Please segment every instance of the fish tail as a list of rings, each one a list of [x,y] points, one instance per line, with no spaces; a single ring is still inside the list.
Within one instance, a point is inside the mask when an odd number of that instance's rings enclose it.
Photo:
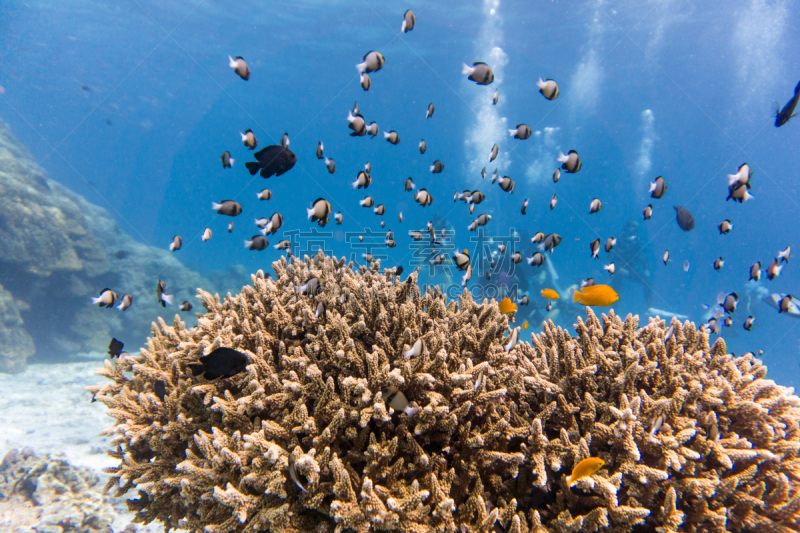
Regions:
[[[211,205],[212,210],[218,210],[222,208],[222,205],[215,202],[212,202],[212,207]]]
[[[256,174],[259,170],[260,166],[259,163],[255,162],[246,162],[245,165],[251,176]]]
[[[365,72],[367,64],[366,61],[356,65],[357,70],[361,73],[363,74]]]
[[[472,74],[474,71],[474,69],[466,64],[467,63],[462,63],[462,75],[465,74]]]
[[[250,248],[251,244],[252,246],[252,241],[246,240],[244,240],[244,247],[246,248]]]
[[[100,297],[91,297],[91,301],[92,305],[99,304],[102,298]]]
[[[573,295],[573,301],[577,303],[578,302],[586,296],[580,291],[576,289]]]
[[[173,303],[174,295],[161,294],[161,298],[162,302],[162,306],[163,306],[165,302],[166,304],[173,305]]]

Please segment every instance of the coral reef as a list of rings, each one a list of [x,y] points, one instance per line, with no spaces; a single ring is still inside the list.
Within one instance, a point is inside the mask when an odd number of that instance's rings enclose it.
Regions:
[[[119,317],[126,330],[125,342],[131,345],[145,342],[153,316],[174,312],[160,308],[154,296],[155,284],[159,278],[166,280],[177,301],[188,298],[197,286],[227,290],[244,282],[246,277],[230,279],[224,285],[215,284],[186,267],[165,248],[159,249],[140,243],[121,230],[109,212],[47,177],[24,147],[18,143],[4,123],[0,120],[0,241],[4,245],[0,258],[0,333],[0,372],[19,372],[24,369],[25,359],[35,354],[41,360],[57,361],[71,359],[77,352],[104,351],[112,334],[109,322],[116,311],[100,312],[89,304],[89,296],[95,296],[103,287],[110,287],[119,292],[119,298],[128,292],[134,296],[134,305]],[[41,324],[47,324],[46,335],[38,332]]]
[[[708,333],[690,324],[654,319],[639,329],[637,317],[597,316],[588,308],[586,321],[578,319],[575,336],[550,324],[529,342],[508,342],[508,319],[493,302],[475,303],[466,290],[458,301],[448,301],[436,291],[420,294],[414,272],[404,281],[376,263],[361,269],[322,255],[274,262],[275,279],[258,272],[239,294],[220,298],[198,289],[207,313],[189,330],[177,316],[172,327],[160,319],[139,357],[126,357],[97,371],[114,382],[90,388],[118,422],[107,430],[119,465],[107,470],[119,495],[136,488],[139,496],[128,501],[138,524],[159,520],[166,526],[210,533],[392,531],[553,533],[590,532],[800,531],[800,398],[766,378],[766,368],[751,355],[728,355],[723,340],[708,345]],[[234,348],[248,356],[246,371],[211,381],[192,374],[188,366],[220,347]],[[566,481],[574,465],[589,457],[600,457],[606,466],[570,486]],[[313,276],[322,284],[318,294],[298,290]],[[386,399],[385,389],[401,391],[412,404]],[[419,338],[423,340],[420,356],[405,357]],[[154,390],[159,380],[166,385],[162,401]],[[324,302],[328,313],[314,317],[319,302]]]
[[[112,533],[111,523],[116,513],[111,505],[95,486],[100,482],[97,476],[88,469],[71,467],[63,458],[46,456],[39,459],[30,449],[17,450],[13,449],[5,455],[0,466],[0,530],[9,533],[27,533],[33,531],[44,533]]]

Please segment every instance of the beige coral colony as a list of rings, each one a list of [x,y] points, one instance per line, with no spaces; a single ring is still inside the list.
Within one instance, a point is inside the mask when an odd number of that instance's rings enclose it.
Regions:
[[[709,346],[708,333],[688,322],[654,319],[638,328],[638,317],[596,316],[588,307],[586,320],[578,319],[574,335],[549,323],[528,342],[514,342],[513,327],[494,301],[474,302],[468,292],[449,302],[436,288],[421,294],[414,272],[405,281],[378,263],[357,267],[321,254],[274,262],[275,279],[259,271],[239,294],[220,298],[198,289],[206,311],[191,330],[177,317],[171,327],[159,318],[145,349],[97,371],[114,383],[91,388],[117,423],[106,431],[120,465],[109,469],[109,488],[126,495],[138,523],[162,522],[166,528],[208,533],[245,532],[586,532],[800,532],[800,398],[765,377],[767,370],[752,354],[729,355],[721,338]],[[221,346],[246,354],[246,369],[230,377],[195,376],[188,366]],[[606,466],[573,484],[566,482],[575,464],[589,457],[600,457]],[[314,276],[322,283],[317,295],[295,290]],[[387,401],[387,390],[406,398],[403,402]],[[316,317],[318,302],[324,302],[328,312]]]

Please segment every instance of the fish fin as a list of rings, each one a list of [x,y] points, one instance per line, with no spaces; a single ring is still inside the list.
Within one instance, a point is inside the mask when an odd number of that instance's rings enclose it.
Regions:
[[[245,165],[251,176],[255,175],[258,171],[259,171],[260,167],[259,163],[255,162],[246,162]]]
[[[204,373],[205,371],[205,365],[203,364],[189,364],[188,366],[194,376],[197,376]]]
[[[517,132],[517,130],[515,129],[508,129],[508,131],[511,137],[513,137]]]
[[[252,241],[244,240],[244,247],[246,248],[250,248],[251,244],[252,246]]]
[[[366,62],[363,62],[356,65],[356,69],[362,74],[365,72],[367,64]]]
[[[230,166],[232,167],[235,161],[233,158],[230,158],[229,161]]]
[[[578,302],[585,297],[584,293],[576,289],[573,295],[573,301],[577,303]]]
[[[235,68],[236,66],[236,62],[229,54],[229,65],[231,68]]]
[[[466,74],[470,74],[471,75],[473,73],[475,69],[469,66],[465,63],[462,63],[462,75]]]
[[[161,298],[162,302],[162,306],[164,306],[164,303],[171,305],[173,305],[173,303],[174,295],[161,294]]]

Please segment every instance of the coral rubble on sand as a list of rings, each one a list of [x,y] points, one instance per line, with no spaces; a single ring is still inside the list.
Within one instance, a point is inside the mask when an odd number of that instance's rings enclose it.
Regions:
[[[494,525],[510,532],[637,531],[800,531],[800,399],[765,377],[766,369],[755,357],[728,355],[722,339],[709,346],[707,333],[673,319],[668,340],[665,322],[655,319],[640,329],[636,317],[596,316],[587,308],[587,321],[578,320],[574,336],[550,323],[530,342],[508,343],[508,319],[494,302],[475,303],[466,290],[460,300],[448,302],[439,292],[419,293],[415,272],[404,282],[377,263],[358,269],[320,254],[311,259],[274,262],[275,280],[259,272],[239,294],[220,299],[199,289],[207,313],[189,330],[177,316],[172,327],[160,320],[140,357],[127,357],[98,371],[114,383],[91,388],[118,422],[107,431],[120,465],[108,470],[119,493],[138,488],[138,498],[128,501],[139,522],[162,521],[166,526],[213,532],[298,531],[488,532]],[[209,381],[190,372],[188,366],[221,346],[245,352],[249,362],[245,372]],[[589,457],[601,457],[606,466],[570,486],[566,481],[575,463]],[[396,412],[384,402],[383,388],[394,386],[421,409]],[[318,295],[299,294],[295,289],[315,275],[323,286]],[[425,341],[419,357],[404,357],[419,338]],[[158,379],[167,385],[163,402],[153,391]],[[327,318],[314,318],[318,302],[327,304]]]
[[[7,533],[39,532],[66,533],[110,533],[112,520],[116,514],[112,506],[95,486],[99,483],[97,476],[88,469],[72,467],[62,458],[47,456],[39,458],[29,449],[18,450],[12,449],[5,456],[0,464],[0,531]]]

